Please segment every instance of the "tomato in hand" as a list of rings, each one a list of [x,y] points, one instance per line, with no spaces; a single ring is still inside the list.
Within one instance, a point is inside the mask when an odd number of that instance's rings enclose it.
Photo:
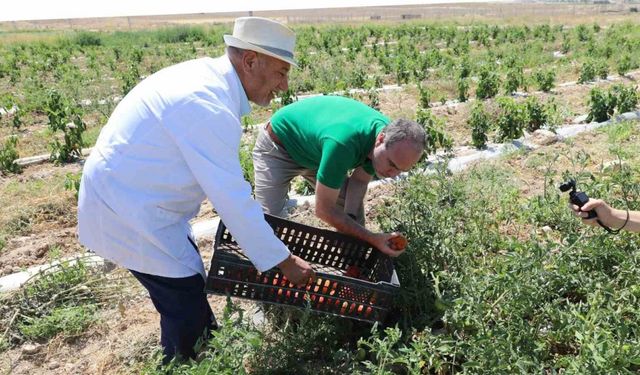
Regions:
[[[400,251],[404,250],[406,247],[408,242],[406,238],[402,235],[397,235],[399,236],[392,237],[389,241],[389,247],[393,249],[393,250]]]

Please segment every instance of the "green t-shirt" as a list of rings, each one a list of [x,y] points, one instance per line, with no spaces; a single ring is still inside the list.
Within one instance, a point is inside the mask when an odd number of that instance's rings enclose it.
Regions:
[[[275,113],[271,119],[272,128],[293,160],[305,168],[317,171],[317,180],[330,188],[339,189],[344,181],[346,175],[349,170],[362,166],[369,174],[374,175],[374,171],[368,156],[373,148],[377,135],[390,121],[386,116],[362,103],[355,100],[338,96],[318,96],[299,101],[284,107]]]

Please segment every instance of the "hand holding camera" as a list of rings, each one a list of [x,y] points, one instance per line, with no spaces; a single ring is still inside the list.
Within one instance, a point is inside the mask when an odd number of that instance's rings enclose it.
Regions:
[[[576,190],[576,181],[572,179],[560,185],[559,189],[563,192],[566,192],[570,190],[569,195],[570,202],[575,205],[580,209],[589,202],[589,198],[586,193]],[[588,213],[588,217],[583,217],[583,219],[591,219],[597,217],[595,210],[590,210],[588,211],[582,211]]]
[[[563,192],[569,191],[569,198],[572,205],[571,207],[576,215],[583,219],[588,225],[598,225],[605,229],[609,234],[616,234],[626,227],[629,222],[630,217],[630,213],[628,209],[626,211],[626,218],[623,220],[624,211],[613,209],[602,200],[590,199],[585,192],[576,191],[576,181],[571,179],[558,187]],[[618,229],[610,229],[614,225],[618,226]],[[596,214],[596,210],[600,211],[600,215]]]

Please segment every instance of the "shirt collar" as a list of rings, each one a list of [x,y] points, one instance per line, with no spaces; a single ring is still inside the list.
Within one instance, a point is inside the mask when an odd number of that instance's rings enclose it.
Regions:
[[[251,107],[247,96],[239,76],[236,71],[227,54],[224,55],[224,56],[230,67],[230,71],[231,71],[234,78],[238,85],[238,90],[240,97],[239,96],[240,102],[240,115],[243,116],[249,114],[251,111]]]

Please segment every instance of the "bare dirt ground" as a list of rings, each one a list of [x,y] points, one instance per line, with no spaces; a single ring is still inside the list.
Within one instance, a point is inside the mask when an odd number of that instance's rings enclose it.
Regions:
[[[27,166],[20,174],[0,179],[4,194],[0,195],[0,211],[2,215],[0,222],[2,226],[18,227],[14,236],[8,238],[4,247],[0,253],[0,276],[18,272],[29,267],[50,262],[55,259],[66,257],[86,251],[76,240],[77,209],[73,191],[64,191],[60,185],[66,173],[79,173],[82,167],[81,162],[56,166],[50,163]],[[204,201],[200,212],[194,221],[200,221],[217,217],[209,201]],[[13,190],[13,186],[25,186],[29,183],[51,188],[43,192],[42,189],[23,189],[17,192]],[[210,247],[212,239],[204,238],[200,248]],[[34,209],[25,210],[26,206]]]
[[[0,180],[3,193],[0,197],[0,224],[5,228],[9,228],[12,236],[7,239],[4,248],[0,253],[0,276],[19,271],[23,268],[48,262],[54,256],[62,256],[79,252],[80,248],[75,239],[76,212],[74,194],[61,188],[66,173],[77,173],[81,168],[79,164],[68,164],[61,166],[46,163],[25,168],[23,172],[14,176],[4,177]]]

